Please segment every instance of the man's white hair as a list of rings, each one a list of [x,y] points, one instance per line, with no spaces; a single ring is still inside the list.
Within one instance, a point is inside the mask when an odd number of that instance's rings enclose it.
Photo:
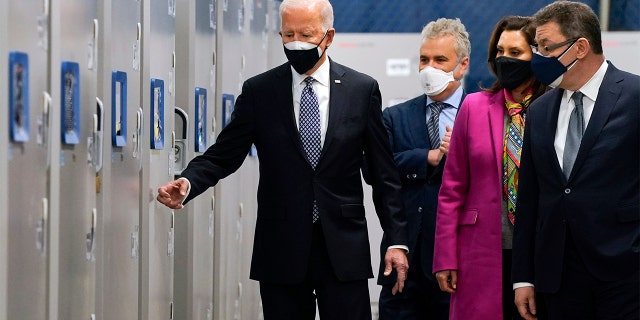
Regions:
[[[333,27],[334,18],[332,4],[327,0],[283,0],[279,8],[280,17],[282,18],[283,11],[287,8],[293,8],[310,7],[315,5],[319,5],[321,9],[320,13],[322,20],[322,24],[325,31]]]

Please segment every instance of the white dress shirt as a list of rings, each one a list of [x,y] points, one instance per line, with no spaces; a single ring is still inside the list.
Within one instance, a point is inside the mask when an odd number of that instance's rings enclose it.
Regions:
[[[557,157],[561,168],[563,167],[563,157],[570,116],[575,107],[575,103],[571,97],[575,91],[565,90],[561,100],[554,143]],[[605,60],[600,67],[587,83],[578,90],[584,94],[583,101],[585,131],[588,126],[589,121],[592,113],[597,95],[607,69],[608,64]]]
[[[312,84],[313,90],[318,99],[320,115],[321,141],[321,147],[324,144],[328,121],[330,88],[330,65],[328,57],[313,74],[309,75],[304,74],[300,75],[291,67],[293,79],[292,83],[293,97],[293,105],[296,123],[296,127],[299,128],[300,107],[300,103],[302,92],[306,85],[304,81],[309,76],[316,80]]]

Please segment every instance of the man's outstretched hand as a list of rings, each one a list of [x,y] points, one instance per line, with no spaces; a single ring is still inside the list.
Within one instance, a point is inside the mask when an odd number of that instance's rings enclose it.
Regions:
[[[187,192],[189,188],[189,182],[185,179],[177,179],[166,184],[158,188],[158,192],[157,199],[159,202],[172,209],[179,209],[183,208],[182,202],[183,202],[187,195]]]

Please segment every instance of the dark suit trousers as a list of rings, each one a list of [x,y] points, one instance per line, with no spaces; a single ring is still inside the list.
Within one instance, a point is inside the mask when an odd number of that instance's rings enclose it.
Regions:
[[[285,285],[260,282],[260,290],[263,307],[264,320],[315,320],[316,298],[321,320],[372,320],[367,279],[348,282],[343,282],[337,279],[330,262],[320,221],[314,224],[310,262],[307,274],[302,284]],[[288,250],[284,246],[281,250]]]
[[[425,276],[424,269],[430,270],[432,266],[421,266],[420,247],[420,238],[415,248],[403,292],[392,295],[393,284],[383,286],[380,294],[379,307],[379,320],[421,320],[425,319],[434,320],[449,320],[449,306],[450,294],[441,291],[437,282],[433,276],[429,278]]]
[[[561,286],[558,292],[551,294],[544,294],[550,320],[631,320],[640,320],[640,270],[618,281],[601,281],[592,276],[586,268],[576,249],[576,246],[568,229],[566,241]]]

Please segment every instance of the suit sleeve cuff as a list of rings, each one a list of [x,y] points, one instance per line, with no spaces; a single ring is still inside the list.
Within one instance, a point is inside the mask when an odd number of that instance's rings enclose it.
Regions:
[[[525,282],[518,282],[513,284],[513,290],[523,287],[533,287],[535,286],[531,283]]]
[[[183,180],[187,182],[188,188],[185,197],[182,201],[181,203],[182,205],[187,198],[190,192],[191,188],[190,182],[187,178],[183,177],[181,177],[177,180]]]
[[[410,253],[409,252],[408,246],[404,245],[392,245],[387,248],[387,250],[392,249],[403,249],[406,253]]]

